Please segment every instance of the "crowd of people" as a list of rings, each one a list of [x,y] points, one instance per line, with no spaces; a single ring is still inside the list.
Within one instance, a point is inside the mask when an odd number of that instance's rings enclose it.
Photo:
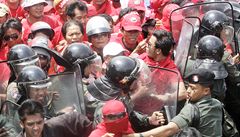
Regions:
[[[183,136],[182,132],[187,131],[188,136],[219,137],[239,137],[240,123],[240,96],[239,92],[240,86],[240,80],[239,33],[239,0],[180,0],[176,1],[166,0],[0,0],[0,115],[0,137],[112,137],[120,137]],[[230,122],[229,128],[224,126],[224,122]]]

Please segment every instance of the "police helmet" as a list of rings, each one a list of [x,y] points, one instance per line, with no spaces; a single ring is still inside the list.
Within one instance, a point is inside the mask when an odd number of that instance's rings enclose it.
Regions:
[[[207,59],[205,58],[213,59],[217,61],[221,61],[222,58],[224,53],[224,46],[220,38],[217,37],[212,35],[208,35],[203,37],[199,40],[198,45],[198,58],[201,59]]]
[[[21,97],[18,103],[23,101],[29,97],[30,88],[36,88],[41,89],[49,87],[51,85],[51,81],[50,83],[49,78],[45,72],[45,71],[40,68],[40,67],[32,65],[33,66],[28,66],[24,67],[22,71],[19,74],[17,80],[17,84],[18,90],[21,96]]]
[[[30,65],[39,65],[39,59],[37,55],[32,48],[24,44],[18,44],[16,45],[10,49],[7,56],[8,60],[8,64],[9,64],[12,71],[17,75],[23,68],[24,67]]]
[[[118,87],[122,89],[129,90],[130,86],[137,77],[137,76],[139,73],[140,68],[140,64],[138,60],[136,59],[124,56],[116,56],[118,57],[114,57],[109,63],[106,70],[106,77],[116,85],[116,87]]]
[[[202,20],[202,22],[200,32],[200,37],[207,35],[214,35],[218,37],[220,37],[220,34],[223,29],[224,25],[228,25],[230,24],[230,20],[229,19],[223,12],[215,10],[209,10],[211,11],[206,12]]]
[[[90,64],[96,57],[97,59],[97,54],[95,54],[91,48],[87,45],[82,43],[71,43],[66,49],[63,54],[63,58],[71,64],[72,64],[72,66],[79,64],[80,65],[82,74],[84,74],[84,70],[86,66]]]

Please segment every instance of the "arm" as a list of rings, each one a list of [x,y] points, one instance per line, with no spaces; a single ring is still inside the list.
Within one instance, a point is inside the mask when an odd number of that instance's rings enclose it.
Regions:
[[[176,134],[179,130],[179,128],[175,123],[171,122],[167,125],[156,128],[153,129],[142,133],[141,134],[144,137],[152,137],[150,136],[159,137],[165,137],[170,136]],[[141,133],[136,133],[134,134],[130,134],[123,137],[140,137],[140,134]]]

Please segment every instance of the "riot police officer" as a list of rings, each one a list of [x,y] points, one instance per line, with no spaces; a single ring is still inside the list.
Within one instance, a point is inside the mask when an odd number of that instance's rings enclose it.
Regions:
[[[199,40],[198,45],[198,51],[197,58],[192,67],[194,70],[200,68],[211,69],[215,75],[214,81],[214,85],[212,93],[212,97],[219,99],[222,102],[225,96],[226,88],[225,78],[228,76],[228,73],[225,68],[225,67],[221,61],[224,53],[224,46],[222,41],[218,37],[211,35],[206,35]]]
[[[73,43],[68,46],[63,53],[63,58],[69,63],[71,67],[67,67],[65,71],[71,72],[75,72],[79,70],[78,69],[81,71],[83,88],[83,94],[85,102],[86,110],[86,114],[90,120],[93,120],[93,114],[97,105],[99,102],[98,100],[94,99],[87,89],[87,85],[92,81],[99,77],[101,74],[102,69],[101,71],[102,62],[101,57],[96,54],[89,46],[83,43]]]
[[[132,58],[124,56],[117,56],[112,59],[107,66],[106,75],[101,77],[97,79],[92,83],[89,84],[87,88],[90,94],[96,99],[100,101],[99,105],[96,109],[95,116],[95,122],[101,121],[101,114],[100,110],[105,101],[113,99],[117,99],[122,101],[126,106],[130,121],[132,125],[134,130],[137,132],[141,131],[145,131],[155,126],[152,125],[157,125],[164,121],[159,121],[155,119],[155,116],[163,116],[159,113],[154,113],[153,117],[148,117],[137,112],[133,110],[133,103],[131,102],[130,95],[136,91],[133,90],[139,89],[139,83],[149,84],[150,80],[149,74],[150,70],[142,60]],[[145,85],[140,85],[143,86]]]
[[[24,44],[18,44],[11,48],[9,52],[8,53],[8,64],[10,68],[11,72],[11,76],[9,80],[9,84],[7,88],[7,100],[10,100],[17,103],[20,97],[15,81],[21,71],[25,66],[32,65],[40,65],[39,63],[39,59],[37,55],[32,48]]]

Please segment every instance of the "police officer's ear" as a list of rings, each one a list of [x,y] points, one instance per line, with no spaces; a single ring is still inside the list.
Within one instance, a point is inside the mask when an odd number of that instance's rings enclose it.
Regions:
[[[210,87],[204,87],[203,89],[203,93],[205,96],[211,94],[211,90]]]
[[[24,129],[24,125],[23,121],[20,121],[20,126],[23,130]]]

